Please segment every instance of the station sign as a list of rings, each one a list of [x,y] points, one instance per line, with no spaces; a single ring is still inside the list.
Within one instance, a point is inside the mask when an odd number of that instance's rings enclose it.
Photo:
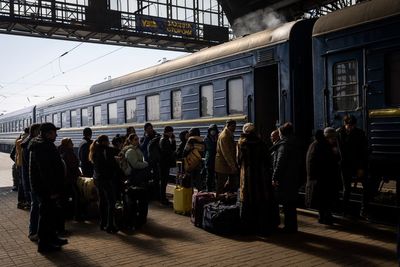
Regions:
[[[190,22],[169,19],[157,17],[142,15],[135,15],[136,27],[137,30],[143,32],[150,32],[163,34],[183,36],[186,37],[196,37],[195,28],[195,24]]]

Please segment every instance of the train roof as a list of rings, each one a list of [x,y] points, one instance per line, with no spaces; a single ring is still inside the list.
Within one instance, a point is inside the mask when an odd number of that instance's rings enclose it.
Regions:
[[[242,37],[226,43],[204,49],[195,53],[175,59],[165,63],[135,72],[98,84],[91,86],[90,90],[91,94],[119,87],[160,75],[206,63],[214,60],[221,59],[226,57],[260,48],[267,47],[277,43],[289,40],[291,31],[293,27],[298,21],[286,23],[280,26]]]
[[[369,1],[362,2],[356,5],[339,10],[326,15],[318,19],[315,24],[313,30],[313,36],[317,36],[360,25],[366,23],[375,21],[394,16],[400,14],[400,0],[373,0]]]
[[[55,98],[48,101],[43,102],[37,105],[37,109],[40,109],[58,104],[67,102],[70,100],[75,100],[81,97],[87,96],[90,95],[89,91],[87,90],[83,90],[85,91],[80,91],[66,96],[58,97]]]
[[[30,113],[32,113],[34,106],[30,106],[8,113],[5,114],[0,116],[0,120],[7,120],[9,118],[13,118],[17,116],[18,117],[25,114]]]

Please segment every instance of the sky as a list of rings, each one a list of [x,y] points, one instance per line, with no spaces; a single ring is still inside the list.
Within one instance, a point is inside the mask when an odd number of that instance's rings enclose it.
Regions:
[[[0,113],[6,113],[43,102],[47,100],[64,96],[89,89],[91,85],[95,84],[155,65],[160,64],[163,59],[171,60],[187,53],[150,49],[127,47],[56,40],[0,34]]]

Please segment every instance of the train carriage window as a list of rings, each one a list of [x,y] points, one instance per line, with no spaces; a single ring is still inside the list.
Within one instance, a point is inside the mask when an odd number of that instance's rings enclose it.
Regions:
[[[344,111],[355,110],[359,105],[358,82],[357,76],[358,78],[357,60],[342,62],[336,63],[333,67],[333,83],[332,87],[333,91],[332,93],[333,103],[333,109],[336,111]]]
[[[171,92],[171,111],[172,119],[181,119],[181,109],[182,101],[181,94],[181,90],[176,90]]]
[[[400,51],[399,51],[386,56],[385,61],[385,69],[386,67],[385,76],[385,100],[387,105],[394,106],[400,106],[400,75],[399,77],[400,69]]]
[[[209,116],[213,116],[213,98],[214,100],[213,93],[213,85],[204,85],[203,87],[202,85],[200,90],[201,96],[201,116],[204,117]]]
[[[146,99],[146,117],[148,121],[156,121],[160,119],[160,106],[159,95],[153,95],[151,96],[147,96]]]
[[[240,77],[239,79],[232,79],[228,81],[228,88],[227,86],[228,92],[227,91],[228,96],[228,114],[239,114],[243,113],[243,100],[243,81]]]
[[[57,128],[59,126],[58,115],[56,112],[54,115],[53,113],[53,123]]]
[[[83,108],[82,110],[81,108],[81,126],[88,126],[88,110],[87,108]]]
[[[125,105],[125,122],[128,123],[132,122],[136,122],[136,110],[137,106],[136,99],[132,99],[130,100],[126,100]]]
[[[94,125],[101,125],[101,106],[96,106],[94,107],[93,116],[94,116],[93,121]]]
[[[117,103],[109,103],[108,106],[108,124],[117,124]]]
[[[70,113],[70,126],[73,127],[77,127],[77,114],[76,110],[71,110]]]
[[[68,127],[67,122],[67,114],[66,112],[62,112],[61,115],[61,127]]]
[[[52,122],[52,120],[51,115],[46,115],[46,122]]]

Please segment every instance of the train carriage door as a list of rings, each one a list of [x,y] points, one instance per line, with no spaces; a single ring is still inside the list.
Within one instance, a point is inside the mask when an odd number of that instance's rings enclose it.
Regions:
[[[263,138],[269,140],[270,133],[276,128],[276,123],[279,119],[279,104],[278,71],[278,64],[266,66],[255,68],[254,73],[254,101],[255,123],[259,132]]]
[[[328,93],[326,96],[326,121],[329,126],[338,127],[342,126],[342,120],[345,114],[354,115],[357,119],[357,126],[364,129],[363,122],[363,92],[362,88],[363,84],[363,60],[362,51],[352,51],[352,52],[336,54],[327,56],[327,69],[326,69]]]

